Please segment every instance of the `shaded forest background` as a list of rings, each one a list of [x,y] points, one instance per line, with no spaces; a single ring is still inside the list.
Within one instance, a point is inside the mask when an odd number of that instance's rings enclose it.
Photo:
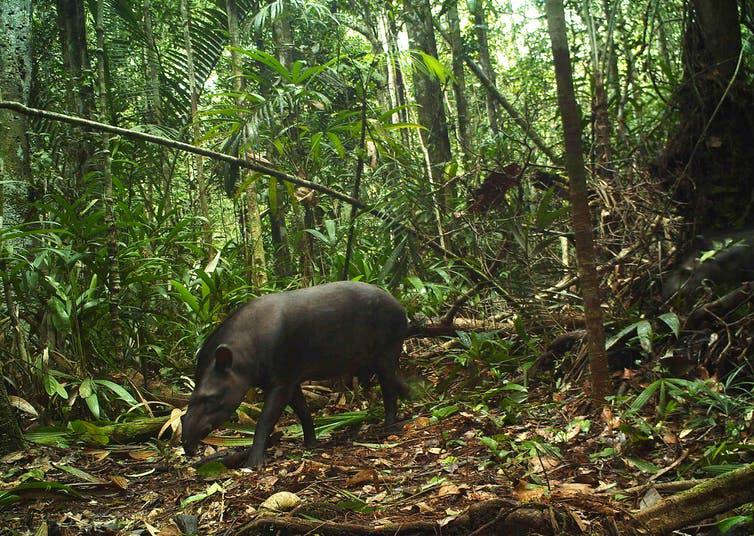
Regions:
[[[56,118],[16,107],[0,107],[1,265],[3,300],[0,310],[0,404],[7,430],[32,422],[47,424],[79,418],[113,418],[128,409],[133,391],[156,394],[157,383],[186,389],[194,354],[211,327],[251,296],[341,279],[359,279],[390,289],[427,333],[458,339],[447,346],[455,377],[481,390],[523,371],[552,373],[553,390],[572,383],[590,388],[583,367],[584,314],[576,263],[560,113],[544,4],[536,1],[303,1],[75,0],[51,2],[5,0],[0,9],[0,99],[67,116]],[[751,377],[750,339],[738,332],[725,339],[745,356],[731,362],[697,342],[680,358],[670,350],[688,308],[659,299],[662,283],[678,249],[699,233],[750,227],[754,220],[753,5],[748,0],[641,1],[565,1],[575,96],[580,108],[589,202],[611,370],[618,373],[643,366],[657,374],[686,374],[703,366],[703,378]],[[125,136],[77,123],[70,116],[121,127],[138,134]],[[171,140],[206,149],[200,155],[177,147]],[[139,133],[161,138],[155,144],[139,138]]]

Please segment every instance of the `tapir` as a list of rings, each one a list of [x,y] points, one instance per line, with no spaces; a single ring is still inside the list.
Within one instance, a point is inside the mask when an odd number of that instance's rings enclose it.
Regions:
[[[194,389],[182,421],[182,443],[186,454],[193,455],[200,441],[231,416],[253,385],[263,390],[263,405],[246,462],[250,468],[263,465],[265,444],[286,405],[290,405],[302,425],[305,446],[316,446],[313,420],[301,389],[301,381],[325,379],[351,373],[362,379],[376,375],[382,390],[386,428],[392,427],[396,420],[398,395],[405,397],[408,389],[397,374],[398,361],[408,328],[405,310],[398,301],[387,292],[375,286],[360,282],[344,281],[266,295],[251,300],[225,319],[207,338],[198,352]]]

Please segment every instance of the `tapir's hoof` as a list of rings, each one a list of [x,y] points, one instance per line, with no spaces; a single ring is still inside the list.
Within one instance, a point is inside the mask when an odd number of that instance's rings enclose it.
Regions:
[[[305,439],[304,444],[307,449],[315,449],[319,447],[320,447],[320,442],[315,439],[311,439],[313,440],[306,440]]]
[[[261,468],[264,464],[264,454],[262,453],[250,452],[247,460],[245,465],[249,468],[256,468],[254,469]]]

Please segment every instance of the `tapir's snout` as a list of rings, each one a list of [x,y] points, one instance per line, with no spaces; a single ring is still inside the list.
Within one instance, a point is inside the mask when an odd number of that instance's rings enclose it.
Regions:
[[[198,445],[201,439],[205,437],[211,430],[208,429],[205,433],[197,429],[195,425],[192,424],[192,420],[187,418],[187,414],[184,414],[181,418],[181,440],[184,451],[187,456],[193,456],[197,450]]]

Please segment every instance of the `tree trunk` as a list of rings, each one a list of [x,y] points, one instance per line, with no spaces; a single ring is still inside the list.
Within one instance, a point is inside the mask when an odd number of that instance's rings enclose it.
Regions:
[[[153,30],[151,10],[151,0],[143,0],[143,13],[142,26],[145,36],[146,48],[145,52],[147,71],[147,120],[152,123],[161,126],[165,124],[160,77],[161,72]],[[171,180],[172,176],[168,150],[163,147],[159,147],[161,178],[161,191],[162,197],[160,201],[161,209],[164,214],[170,213],[171,207]],[[151,204],[152,198],[147,201]]]
[[[479,64],[484,74],[490,82],[492,87],[497,87],[495,71],[492,66],[490,56],[487,32],[488,29],[485,16],[484,5],[484,0],[470,0],[469,4],[471,12],[474,18],[474,24],[476,37],[479,50]],[[486,99],[489,125],[493,133],[499,132],[497,103],[493,96],[488,93]]]
[[[588,31],[590,47],[590,55],[592,70],[592,111],[594,140],[592,150],[592,165],[593,173],[612,182],[614,175],[612,156],[610,119],[608,113],[608,96],[605,82],[606,78],[604,57],[607,44],[601,43],[598,37],[598,30],[591,12],[590,0],[582,0],[582,15]]]
[[[610,379],[605,348],[605,337],[601,306],[599,282],[597,274],[590,213],[587,198],[587,190],[583,154],[581,120],[574,93],[571,63],[566,34],[565,18],[562,0],[546,0],[545,7],[553,54],[559,107],[564,131],[565,153],[565,166],[569,178],[571,207],[579,276],[583,298],[588,336],[589,362],[592,381],[592,397],[596,404],[604,404],[604,399],[610,392]]]
[[[86,37],[86,18],[83,0],[57,0],[57,19],[63,54],[63,65],[67,75],[66,80],[67,96],[66,108],[81,118],[91,118],[94,107],[94,93]],[[68,160],[67,164],[71,169],[63,169],[63,176],[73,177],[72,187],[77,191],[81,185],[81,181],[88,168],[88,164],[93,152],[93,144],[89,134],[75,128],[72,132],[67,144]]]
[[[699,484],[688,490],[661,500],[636,514],[634,518],[650,529],[650,534],[663,535],[696,524],[705,519],[709,519],[754,501],[754,463],[742,468],[731,471]]]
[[[105,223],[107,227],[108,286],[108,300],[113,341],[114,357],[116,363],[123,363],[122,332],[119,311],[119,302],[121,287],[116,220],[113,205],[113,186],[111,164],[110,142],[109,133],[103,131],[100,136],[101,141],[102,169],[104,182],[103,195],[105,214]],[[101,122],[108,122],[109,109],[105,71],[105,49],[103,17],[104,5],[104,0],[98,0],[96,16],[97,62],[97,68],[99,96],[99,113]]]
[[[275,271],[276,275],[283,276],[291,274],[293,270],[293,263],[288,243],[285,216],[285,201],[286,191],[284,185],[279,180],[271,180],[269,188],[269,209],[271,238]],[[272,36],[278,61],[288,69],[292,62],[293,33],[290,23],[287,3],[283,0],[281,11],[273,22],[272,29]]]
[[[31,173],[29,167],[28,121],[26,117],[8,110],[0,110],[0,230],[7,224],[19,224],[27,221],[28,213],[27,203],[28,191],[31,186]],[[6,99],[25,103],[29,101],[32,68],[31,39],[31,27],[32,11],[31,0],[0,1],[0,94],[0,100]],[[3,373],[3,362],[0,360],[0,431],[0,456],[23,448],[22,436],[15,411],[8,400]],[[29,362],[25,337],[18,316],[11,283],[8,277],[5,261],[5,251],[0,251],[0,274],[5,301],[12,331],[13,345],[20,361],[25,367]]]
[[[256,183],[252,182],[246,187],[246,207],[245,228],[246,238],[245,243],[250,245],[246,252],[246,263],[250,282],[257,287],[263,286],[266,281],[266,263],[260,214],[257,199]],[[242,72],[240,55],[235,49],[240,46],[238,12],[236,0],[227,0],[227,7],[228,25],[231,49],[231,65],[234,91],[237,93],[236,106],[240,108],[243,104],[240,95],[245,89],[245,85]],[[240,179],[241,184],[245,184],[249,175],[248,170],[241,170]]]
[[[741,31],[736,0],[694,0],[689,7],[683,39],[684,79],[674,98],[673,107],[681,111],[677,129],[670,137],[656,165],[657,174],[665,178],[672,197],[680,203],[679,210],[689,225],[690,235],[712,230],[754,225],[754,209],[751,192],[754,181],[754,153],[751,149],[751,140],[754,136],[754,116],[750,113],[754,105],[754,92],[745,75],[746,63],[742,61]]]
[[[416,101],[419,124],[426,128],[420,133],[427,160],[429,178],[435,195],[435,216],[441,243],[445,248],[445,240],[441,214],[448,212],[450,193],[445,184],[445,166],[452,159],[442,92],[439,81],[426,73],[421,69],[414,69],[414,96]],[[432,14],[428,0],[408,1],[403,4],[410,47],[437,59],[437,51]]]
[[[383,14],[383,18],[387,44],[389,63],[393,73],[394,106],[398,108],[398,120],[404,124],[409,122],[409,115],[404,74],[399,59],[401,54],[398,42],[398,31],[395,13],[389,5]],[[400,129],[400,134],[402,142],[408,147],[412,147],[413,139],[408,129]]]
[[[181,0],[181,12],[184,29],[184,44],[186,53],[189,88],[191,97],[191,108],[193,143],[198,146],[201,142],[201,128],[198,116],[198,109],[199,89],[196,82],[191,34],[191,18],[189,0]],[[196,155],[194,161],[194,175],[196,180],[200,213],[204,220],[203,227],[203,244],[208,260],[214,256],[212,241],[212,227],[208,208],[207,191],[203,167],[203,156]]]
[[[457,0],[447,0],[447,8],[448,34],[450,42],[452,57],[452,68],[454,76],[453,86],[456,108],[456,133],[458,144],[461,149],[466,169],[472,161],[471,143],[468,132],[468,103],[466,97],[463,40],[461,35],[457,4]]]

